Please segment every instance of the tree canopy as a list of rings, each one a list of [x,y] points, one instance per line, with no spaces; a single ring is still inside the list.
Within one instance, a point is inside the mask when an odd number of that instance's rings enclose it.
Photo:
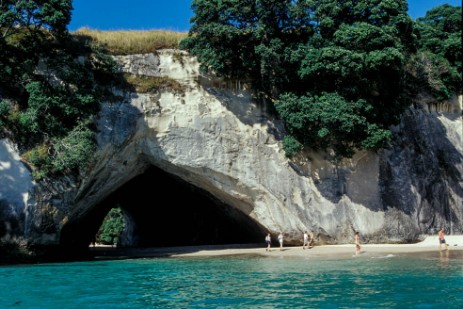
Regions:
[[[400,0],[192,0],[194,14],[188,37],[179,46],[197,56],[202,69],[226,78],[251,81],[257,95],[271,102],[287,128],[284,144],[287,155],[292,156],[304,148],[334,150],[336,156],[350,156],[358,149],[377,150],[387,146],[391,138],[390,125],[397,123],[402,112],[419,92],[428,93],[438,100],[447,100],[462,90],[461,6],[444,5],[433,9],[414,23],[407,14],[407,1]],[[98,112],[100,99],[111,97],[109,89],[120,81],[115,63],[103,48],[92,43],[89,37],[70,36],[66,29],[71,17],[72,0],[2,0],[0,8],[0,135],[14,136],[23,151],[23,159],[46,172],[73,171],[84,165],[93,150],[92,116]]]
[[[34,33],[39,34],[43,28],[47,29],[56,34],[60,35],[67,32],[67,26],[71,20],[72,0],[2,0],[0,8],[0,41],[9,36],[25,29]]]
[[[119,238],[125,227],[125,223],[124,216],[122,209],[118,207],[111,209],[108,213],[104,219],[102,224],[97,233],[96,237],[96,241],[103,244],[109,245],[113,245],[119,243]]]
[[[94,150],[94,135],[91,117],[99,111],[99,98],[104,97],[106,93],[99,85],[116,80],[114,76],[116,68],[114,61],[100,48],[92,45],[89,39],[81,40],[68,34],[67,27],[71,16],[72,0],[2,0],[0,8],[0,91],[0,136],[9,135],[19,144],[23,158],[34,167],[33,175],[38,179],[48,174],[76,171],[85,166]],[[80,56],[86,56],[87,61],[78,61]]]
[[[214,0],[196,0],[191,3],[194,14],[188,38],[181,42],[182,47],[198,57],[203,69],[225,77],[251,80],[255,89],[259,90],[274,103],[277,111],[285,122],[288,132],[287,140],[290,144],[315,149],[333,149],[338,156],[350,156],[357,149],[379,149],[387,145],[391,135],[387,133],[388,127],[397,122],[402,112],[409,102],[404,99],[404,72],[409,56],[416,51],[416,39],[412,21],[407,13],[407,2],[403,0],[345,0],[341,1],[323,0],[242,0],[238,1]],[[292,147],[293,151],[287,153],[292,154],[297,150]]]
[[[421,91],[428,92],[438,99],[443,100],[448,99],[456,93],[462,93],[462,61],[463,57],[462,50],[462,14],[461,7],[455,7],[445,4],[427,12],[425,16],[417,19],[416,27],[416,31],[418,38],[418,47],[419,51],[415,65],[419,82],[422,87]]]

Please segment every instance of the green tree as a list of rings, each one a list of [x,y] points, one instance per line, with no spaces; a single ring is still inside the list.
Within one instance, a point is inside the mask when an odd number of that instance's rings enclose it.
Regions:
[[[329,148],[333,149],[338,156],[344,156],[349,157],[353,155],[356,149],[376,149],[388,146],[385,144],[391,137],[391,131],[379,128],[376,124],[368,122],[367,116],[373,108],[367,101],[361,99],[357,101],[346,101],[344,97],[334,93],[325,93],[319,96],[297,96],[294,94],[289,93],[281,96],[279,101],[275,106],[286,124],[289,135],[315,149],[324,149]],[[291,140],[285,140],[285,143],[292,142]]]
[[[193,4],[194,17],[188,38],[181,43],[181,47],[187,49],[199,59],[205,69],[226,77],[250,79],[256,89],[260,91],[276,105],[276,109],[285,122],[289,136],[285,140],[287,155],[293,155],[300,146],[314,148],[333,148],[338,155],[349,156],[356,149],[377,149],[387,145],[391,134],[387,133],[389,126],[397,122],[402,112],[409,103],[403,96],[405,66],[416,44],[413,32],[413,22],[407,14],[407,2],[403,0],[345,0],[341,1],[323,0],[278,1],[274,0],[244,1],[195,0]],[[323,113],[315,118],[314,110],[322,106]],[[347,121],[355,122],[347,126]],[[341,121],[341,126],[335,127]]]
[[[72,0],[2,0],[0,7],[0,77],[1,75],[0,86],[3,92],[19,93],[17,85],[24,85],[26,81],[30,80],[41,54],[46,53],[50,51],[50,41],[63,39],[68,35],[67,26],[71,19],[72,4]]]
[[[296,70],[296,65],[291,58],[291,51],[297,43],[304,42],[313,32],[313,27],[306,12],[308,6],[305,1],[245,0],[236,1],[208,0],[194,0],[191,5],[195,15],[191,20],[192,24],[189,37],[181,42],[180,47],[188,50],[199,58],[202,70],[211,72],[232,79],[236,78],[250,80],[256,89],[264,92],[268,95],[276,96],[280,90],[294,85],[297,76],[287,73]]]
[[[426,50],[445,57],[451,64],[457,66],[461,69],[462,50],[461,46],[462,16],[461,6],[457,7],[445,4],[427,12],[425,16],[417,19],[417,30],[419,38],[419,48],[422,50]]]
[[[125,225],[124,217],[122,209],[118,207],[111,209],[108,213],[103,222],[97,234],[97,242],[112,245],[118,243],[119,237],[124,229]]]
[[[90,159],[94,149],[94,130],[92,118],[99,110],[101,99],[111,99],[110,86],[118,82],[117,67],[115,61],[100,47],[95,45],[86,38],[70,36],[66,29],[72,10],[71,0],[26,0],[1,1],[0,14],[0,74],[0,135],[7,134],[15,139],[22,151],[22,157],[32,165],[34,176],[37,180],[55,173],[78,173]]]
[[[49,37],[61,38],[68,36],[67,26],[71,20],[72,0],[2,0],[0,3],[0,51],[0,75],[2,78],[0,85],[3,88],[23,81],[17,79],[26,71],[33,70],[40,52],[44,50],[43,41]],[[24,76],[25,80],[29,76]]]
[[[2,0],[0,4],[0,42],[9,36],[27,29],[31,34],[38,35],[42,35],[42,30],[46,29],[57,35],[62,35],[67,33],[67,26],[71,20],[72,0]]]
[[[448,99],[456,93],[462,93],[462,86],[461,81],[463,72],[461,59],[463,58],[461,37],[462,35],[462,27],[461,6],[455,7],[445,4],[427,12],[425,16],[417,19],[416,30],[418,41],[419,52],[415,64],[416,70],[417,84],[420,88],[419,91],[425,91],[430,93],[439,100],[444,100]]]

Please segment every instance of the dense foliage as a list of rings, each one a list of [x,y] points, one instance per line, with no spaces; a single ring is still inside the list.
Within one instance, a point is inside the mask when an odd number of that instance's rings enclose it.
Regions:
[[[424,32],[419,42],[416,35],[422,32],[414,30],[414,23],[407,14],[407,2],[403,0],[345,0],[341,1],[323,0],[256,0],[196,0],[191,3],[194,14],[188,38],[182,41],[180,46],[198,57],[204,71],[209,71],[226,78],[252,80],[255,89],[273,102],[277,111],[285,123],[288,133],[284,140],[287,156],[295,155],[304,147],[315,149],[333,149],[336,156],[349,156],[359,149],[377,150],[386,146],[391,139],[390,125],[396,123],[404,110],[410,103],[411,95],[417,92],[415,88],[420,79],[406,71],[411,63],[417,60],[416,53],[418,44],[426,50],[429,39]],[[444,20],[455,16],[447,12],[440,14]],[[452,21],[453,28],[458,28],[457,23]],[[461,52],[461,42],[457,50]]]
[[[123,213],[121,208],[117,207],[111,209],[104,219],[104,220],[96,236],[96,242],[107,245],[113,245],[118,243],[120,234],[121,234],[125,227],[125,223]]]
[[[422,86],[419,90],[430,94],[440,100],[446,100],[452,97],[456,93],[462,93],[462,61],[463,57],[462,50],[462,11],[461,7],[454,7],[446,4],[428,11],[425,17],[417,19],[416,30],[419,39],[418,42],[419,53],[417,55],[417,60],[414,64],[418,84]]]
[[[397,122],[402,112],[417,94],[427,93],[438,100],[445,100],[462,91],[461,7],[445,5],[435,8],[414,23],[407,14],[406,0],[237,0],[193,0],[192,5],[194,15],[188,37],[181,42],[181,47],[198,56],[202,69],[227,78],[251,81],[257,94],[271,102],[285,123],[288,134],[283,138],[287,156],[297,155],[302,148],[333,149],[336,156],[349,156],[359,149],[376,150],[387,146],[391,136],[390,125]],[[93,31],[83,31],[70,35],[66,29],[72,10],[72,0],[1,0],[0,16],[0,136],[10,136],[19,144],[22,157],[34,167],[34,177],[39,178],[55,173],[76,172],[83,168],[94,151],[94,130],[92,117],[98,113],[100,100],[111,98],[110,87],[128,80],[137,91],[150,91],[159,87],[179,88],[171,81],[117,75],[117,66],[105,50],[93,42],[97,41],[107,46],[123,40]],[[160,43],[175,42],[181,37],[162,34]],[[143,33],[143,46],[152,45],[154,34]],[[126,50],[118,45],[114,50]]]
[[[25,29],[33,36],[38,36],[42,35],[42,29],[50,30],[55,35],[65,35],[67,31],[67,26],[71,20],[72,0],[2,0],[0,8],[0,27],[1,31],[0,36],[2,40],[9,36],[13,35]]]
[[[28,161],[34,168],[34,177],[39,179],[52,173],[76,171],[85,166],[94,151],[94,131],[92,117],[99,111],[99,99],[109,94],[104,85],[113,82],[117,67],[112,59],[100,48],[93,46],[89,40],[70,36],[66,29],[67,25],[70,20],[71,0],[54,0],[52,1],[7,1],[6,5],[2,2],[0,14],[0,28],[2,32],[0,39],[0,74],[2,78],[0,82],[0,134],[10,136],[20,145],[24,160]]]

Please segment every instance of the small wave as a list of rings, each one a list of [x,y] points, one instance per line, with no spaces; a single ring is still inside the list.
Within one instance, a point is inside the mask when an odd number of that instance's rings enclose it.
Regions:
[[[372,257],[373,258],[382,259],[387,258],[391,258],[396,256],[393,254],[387,254],[386,256],[382,256]]]

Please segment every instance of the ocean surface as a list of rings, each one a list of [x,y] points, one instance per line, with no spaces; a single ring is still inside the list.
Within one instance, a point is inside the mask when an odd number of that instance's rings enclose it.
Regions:
[[[463,308],[463,260],[461,255],[447,256],[435,252],[427,254],[370,256],[361,256],[350,259],[326,259],[263,257],[250,256],[161,258],[150,258],[126,260],[103,260],[97,261],[7,266],[0,266],[0,308],[196,308]]]

